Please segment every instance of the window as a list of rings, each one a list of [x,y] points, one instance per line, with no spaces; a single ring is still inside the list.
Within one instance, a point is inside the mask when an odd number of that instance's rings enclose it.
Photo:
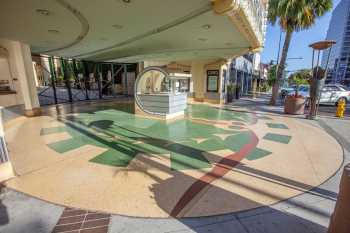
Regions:
[[[329,91],[336,92],[334,91],[339,91],[339,88],[336,86],[330,86],[328,87]]]
[[[207,92],[218,92],[219,86],[219,70],[207,70]]]

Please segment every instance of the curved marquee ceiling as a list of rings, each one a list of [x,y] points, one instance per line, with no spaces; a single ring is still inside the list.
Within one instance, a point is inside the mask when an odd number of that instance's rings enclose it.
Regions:
[[[130,62],[148,60],[175,60],[217,58],[231,57],[248,50],[250,45],[243,35],[237,30],[228,17],[215,14],[210,0],[86,0],[2,0],[0,11],[0,38],[4,38],[21,41],[30,44],[34,53],[38,53],[83,59],[106,61]]]

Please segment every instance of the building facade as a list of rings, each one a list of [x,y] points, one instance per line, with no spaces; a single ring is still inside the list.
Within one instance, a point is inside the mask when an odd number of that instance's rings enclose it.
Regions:
[[[260,53],[249,53],[242,56],[232,59],[230,66],[229,79],[229,83],[233,83],[239,87],[241,95],[248,94],[253,91],[254,82],[257,88],[261,80],[264,79],[264,74],[261,69],[262,68],[260,60]]]
[[[0,105],[5,106],[24,104],[28,114],[39,113],[40,105],[115,97],[119,94],[130,94],[136,76],[143,64],[152,61],[168,64],[184,65],[183,70],[192,74],[190,94],[194,101],[216,103],[224,102],[229,65],[232,57],[237,57],[252,51],[257,51],[263,47],[266,29],[266,18],[268,6],[268,0],[235,0],[225,1],[199,0],[176,2],[115,1],[104,4],[95,1],[77,2],[51,1],[40,3],[33,0],[26,1],[26,7],[22,7],[24,1],[12,0],[3,3],[0,9],[0,83],[3,87],[0,97]],[[251,85],[249,73],[245,71],[241,84],[246,92]],[[148,17],[150,12],[144,9],[152,9],[152,17]],[[17,26],[20,21],[21,27]]]
[[[344,84],[348,86],[350,85],[350,69],[349,65],[350,61],[350,1],[346,0],[342,0],[334,10],[332,16],[329,26],[327,34],[327,40],[335,40],[336,42],[331,51],[329,63],[328,68],[329,66],[328,76],[325,83],[339,83]],[[327,60],[329,52],[330,51],[326,51],[323,55],[322,60],[322,66],[326,67]]]

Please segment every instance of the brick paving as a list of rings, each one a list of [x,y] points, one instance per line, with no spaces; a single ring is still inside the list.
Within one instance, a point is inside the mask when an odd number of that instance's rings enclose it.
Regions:
[[[69,233],[107,233],[110,221],[111,214],[105,214],[83,210],[78,209],[66,208],[63,212],[61,216],[53,230],[52,233],[64,233],[62,232]]]

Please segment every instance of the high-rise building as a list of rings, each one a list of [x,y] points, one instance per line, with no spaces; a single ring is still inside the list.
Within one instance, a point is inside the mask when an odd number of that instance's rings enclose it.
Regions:
[[[350,85],[350,0],[342,0],[333,11],[327,34],[327,40],[335,40],[336,44],[331,51],[329,63],[329,69],[328,76],[325,83],[341,83],[346,85]],[[322,61],[322,66],[325,68],[329,51],[327,51],[323,54]]]

